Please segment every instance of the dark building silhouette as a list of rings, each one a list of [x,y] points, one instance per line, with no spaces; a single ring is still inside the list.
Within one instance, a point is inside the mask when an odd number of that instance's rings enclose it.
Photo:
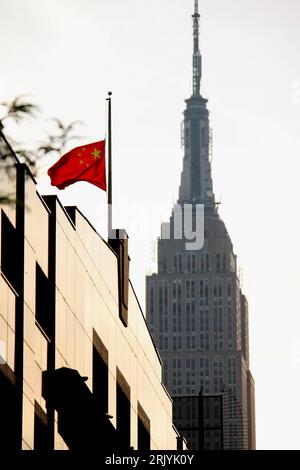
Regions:
[[[211,135],[207,102],[201,93],[202,60],[199,48],[199,23],[198,2],[196,0],[193,18],[194,47],[193,56],[193,94],[186,101],[182,136],[184,147],[183,168],[178,200],[173,210],[168,224],[163,224],[161,237],[158,241],[158,272],[146,278],[147,292],[147,321],[163,360],[164,382],[174,400],[178,401],[180,397],[197,397],[201,389],[204,396],[219,395],[224,391],[223,398],[231,396],[231,412],[222,415],[223,423],[223,441],[225,449],[255,449],[255,428],[254,383],[249,366],[248,304],[241,288],[232,243],[224,223],[220,217],[215,199],[211,174]],[[192,223],[190,231],[185,231],[187,222]],[[195,241],[191,240],[191,231],[196,232]],[[188,444],[194,448],[195,442],[189,438]],[[180,427],[177,406],[176,423]],[[188,408],[181,399],[183,410]],[[186,213],[190,214],[185,221],[184,217]],[[233,410],[241,409],[239,414]]]
[[[214,450],[237,449],[245,449],[247,444],[245,437],[247,434],[247,419],[240,405],[233,394],[228,391],[220,394],[210,395],[204,395],[200,392],[198,396],[193,396],[173,397],[173,413],[174,422],[179,432],[184,436],[188,443],[190,450]],[[236,433],[232,432],[227,423],[234,421]]]
[[[161,360],[153,341],[129,278],[128,240],[125,231],[117,231],[117,238],[105,242],[76,207],[63,207],[56,196],[42,196],[37,192],[35,181],[26,165],[20,164],[0,128],[0,233],[0,449],[16,451],[23,450],[49,451],[54,450],[70,450],[79,452],[84,450],[175,449],[184,444],[172,421],[172,401],[161,380]],[[5,195],[18,203],[4,204]]]

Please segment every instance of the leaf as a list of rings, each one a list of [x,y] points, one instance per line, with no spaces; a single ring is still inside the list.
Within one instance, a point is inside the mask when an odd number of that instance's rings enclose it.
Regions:
[[[29,167],[33,175],[36,176],[37,172],[36,167],[36,162],[38,158],[37,152],[35,151],[31,151],[23,149],[19,149],[15,151],[20,160],[23,160]]]
[[[9,196],[1,196],[0,194],[0,204],[7,205],[11,205],[16,203],[16,199]]]
[[[23,118],[28,117],[36,117],[36,114],[41,110],[38,106],[24,99],[24,95],[20,95],[9,102],[3,102],[0,104],[6,108],[6,115],[2,118],[2,122],[7,119],[11,118],[17,122],[20,122]]]

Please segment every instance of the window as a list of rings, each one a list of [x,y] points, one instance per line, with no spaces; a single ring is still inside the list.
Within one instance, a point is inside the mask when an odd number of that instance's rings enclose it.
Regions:
[[[233,280],[229,279],[227,281],[227,297],[230,298],[231,298],[232,294],[232,281]]]
[[[169,360],[165,359],[163,361],[163,383],[168,387],[169,380],[168,379],[168,361]]]
[[[169,281],[159,281],[158,289],[159,295],[159,350],[168,350],[168,337],[169,323],[168,325],[169,319],[168,313],[169,301]]]
[[[234,345],[233,338],[234,338],[233,334],[234,330],[234,321],[232,313],[232,279],[227,279],[227,318],[228,338],[228,349],[233,349]]]
[[[130,446],[130,388],[127,382],[117,367],[117,380],[116,403],[116,417],[118,437],[122,448],[128,449]]]
[[[37,402],[35,401],[34,429],[34,451],[45,451],[50,450],[50,437],[48,425],[48,419],[46,414]]]
[[[202,387],[204,394],[209,394],[209,359],[207,358],[200,358],[200,387]]]
[[[201,254],[200,259],[200,269],[201,273],[206,273],[210,272],[210,263],[209,254],[205,253],[207,254]]]
[[[154,317],[155,311],[155,286],[153,282],[150,282],[149,290],[150,304],[150,327],[153,331],[154,327],[154,321],[155,315]]]
[[[195,298],[195,280],[187,280],[186,283],[186,299],[189,300]]]
[[[35,301],[35,317],[37,322],[48,337],[50,339],[52,339],[54,331],[54,311],[52,305],[53,300],[51,294],[50,283],[47,277],[37,262],[36,265],[36,278]]]
[[[12,286],[17,290],[17,275],[18,271],[17,269],[18,265],[17,263],[18,259],[17,242],[17,237],[16,230],[2,209],[1,223],[1,269],[3,273]]]
[[[16,389],[15,385],[11,381],[11,377],[9,378],[4,374],[4,370],[0,369],[0,393],[1,397],[0,404],[0,450],[15,452],[18,450],[17,435],[17,398]]]
[[[207,146],[207,128],[205,127],[204,126],[201,130],[201,147],[204,148]]]
[[[234,393],[236,392],[237,380],[237,365],[236,358],[234,357],[229,357],[228,360],[228,388]]]
[[[201,273],[205,273],[205,259],[203,254],[201,254],[200,261],[200,271]]]
[[[226,256],[227,255],[223,254],[222,259],[222,269],[224,273],[226,270]]]
[[[189,299],[190,299],[191,294],[190,291],[190,281],[186,281],[186,298]]]
[[[221,393],[224,383],[224,379],[223,362],[222,358],[214,358],[213,363],[214,386],[214,393]]]
[[[226,254],[218,254],[220,253],[216,254],[216,272],[218,273],[227,271],[226,270]]]
[[[101,410],[103,414],[108,412],[108,352],[95,330],[93,330],[93,393],[95,401],[97,408]]]
[[[189,137],[190,135],[190,131],[188,127],[185,127],[185,149],[188,149],[189,147],[189,142],[190,138]]]
[[[205,267],[207,274],[210,270],[209,259],[209,254],[206,254],[205,257]]]
[[[173,359],[172,362],[172,394],[176,395],[182,392],[179,392],[180,386],[181,388],[182,368],[182,364],[181,359]]]
[[[149,450],[150,448],[150,420],[142,407],[138,401],[138,450]]]
[[[223,313],[223,280],[219,278],[213,280],[213,346],[215,351],[219,351],[223,349],[224,345],[224,336]]]
[[[174,280],[171,287],[172,295],[172,316],[171,318],[172,322],[173,338],[172,347],[174,351],[182,349],[181,337],[182,325],[182,313],[181,304],[182,292],[181,281]]]
[[[199,301],[200,307],[200,314],[199,318],[200,322],[200,351],[209,351],[209,279],[204,280],[200,280],[200,287],[199,285],[200,291]]]
[[[186,321],[187,343],[187,349],[196,350],[196,341],[194,336],[196,331],[196,317],[195,294],[195,280],[187,280],[186,283]]]
[[[173,269],[174,273],[182,273],[183,269],[182,262],[182,254],[175,254],[173,258]]]
[[[221,256],[220,254],[216,254],[216,271],[218,274],[221,270]]]
[[[188,253],[186,258],[187,260],[187,272],[190,273],[196,273],[196,254],[194,253]]]
[[[163,273],[167,272],[167,262],[166,257],[163,257],[160,261],[159,259],[158,265],[158,269],[159,273]]]

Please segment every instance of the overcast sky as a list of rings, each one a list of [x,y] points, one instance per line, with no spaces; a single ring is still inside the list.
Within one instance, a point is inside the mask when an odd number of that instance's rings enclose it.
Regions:
[[[201,26],[201,47],[203,58],[203,94],[207,97],[214,137],[213,178],[217,200],[221,202],[220,211],[233,242],[250,308],[251,369],[256,380],[257,446],[261,449],[300,449],[299,423],[300,419],[300,219],[299,214],[300,182],[300,0],[200,0]],[[43,110],[42,118],[22,127],[8,126],[5,131],[13,137],[31,143],[40,139],[49,124],[45,119],[56,115],[67,123],[79,119],[86,123],[77,131],[85,136],[84,143],[104,138],[106,129],[106,92],[113,90],[114,226],[126,226],[130,236],[131,278],[143,306],[145,275],[153,267],[155,256],[153,243],[159,234],[161,219],[166,220],[177,197],[183,152],[180,143],[180,126],[186,98],[191,94],[192,29],[191,16],[194,0],[0,0],[0,100],[12,98],[21,93],[30,93]],[[45,173],[48,166],[55,162],[52,156],[42,165],[38,187],[41,193],[56,192],[64,203],[77,205],[105,238],[105,192],[82,182],[64,191],[53,190]],[[152,214],[150,225],[148,217],[140,218],[145,213]],[[161,214],[154,209],[161,206]]]

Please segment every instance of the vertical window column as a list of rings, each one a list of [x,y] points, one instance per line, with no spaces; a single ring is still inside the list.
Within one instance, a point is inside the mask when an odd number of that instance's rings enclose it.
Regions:
[[[180,358],[174,358],[172,361],[172,385],[171,389],[172,391],[172,395],[178,395],[182,394],[182,362]]]
[[[150,450],[150,420],[142,407],[138,401],[138,450]]]
[[[199,294],[200,312],[200,351],[209,351],[209,281],[206,279],[203,280],[200,280],[200,284],[199,288],[200,288]]]
[[[183,271],[183,265],[182,258],[182,254],[175,254],[173,258],[173,272],[176,273],[182,273]]]
[[[39,404],[35,400],[34,419],[34,451],[40,451],[44,452],[50,450],[50,437],[48,425],[48,418],[46,414]]]
[[[97,407],[103,414],[108,412],[108,351],[105,347],[103,343],[98,335],[94,329],[93,332],[93,393],[95,401]]]
[[[195,294],[195,280],[187,280],[185,285],[186,311],[186,331],[187,335],[186,339],[187,349],[190,350],[196,350],[196,317]]]
[[[200,358],[200,387],[202,387],[203,392],[205,395],[209,394],[209,359],[207,358]]]
[[[169,377],[168,379],[169,372],[168,361],[169,360],[165,359],[163,361],[163,381],[164,385],[168,388],[169,384]]]
[[[222,358],[214,358],[213,363],[214,389],[214,393],[221,393],[224,383],[224,379],[223,362]]]
[[[173,341],[172,346],[173,351],[182,350],[182,286],[181,281],[175,279],[172,283],[172,337]]]
[[[224,346],[223,308],[223,279],[214,279],[213,282],[213,332],[214,350],[217,351],[223,350]]]
[[[18,265],[17,234],[16,230],[5,213],[3,209],[1,211],[1,269],[3,273],[15,290],[17,290],[18,278],[17,280],[18,272]]]
[[[233,312],[232,307],[233,309],[232,300],[232,279],[230,278],[231,279],[227,279],[227,322],[228,336],[227,334],[228,342],[228,348],[229,350],[234,348],[234,334],[233,336],[234,327],[233,316]]]
[[[197,271],[197,261],[196,254],[194,253],[188,253],[186,256],[186,264],[187,272],[191,274],[195,274]]]
[[[200,258],[200,272],[203,273],[209,273],[210,271],[210,258],[208,253],[201,253]]]
[[[169,346],[168,341],[169,336],[168,325],[169,317],[168,313],[169,305],[169,291],[168,293],[169,285],[169,281],[159,281],[159,288],[158,286],[159,292],[159,350],[168,350]]]
[[[130,387],[126,380],[118,368],[117,369],[117,379],[116,402],[116,415],[117,429],[119,445],[121,448],[128,449],[130,448],[130,437],[131,432],[130,419]]]
[[[235,397],[236,394],[237,384],[237,362],[235,357],[233,356],[228,358],[228,385],[229,391],[231,391]]]
[[[149,291],[150,315],[150,330],[153,336],[154,333],[155,323],[155,284],[154,282],[150,282],[149,285]]]

